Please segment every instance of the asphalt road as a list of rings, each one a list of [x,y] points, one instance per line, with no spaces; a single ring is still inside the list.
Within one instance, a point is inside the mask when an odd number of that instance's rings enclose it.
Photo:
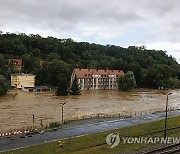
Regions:
[[[96,123],[80,125],[81,126],[75,126],[67,128],[60,129],[56,131],[51,132],[47,132],[43,134],[37,134],[30,137],[20,138],[21,137],[16,137],[12,140],[11,138],[4,138],[0,139],[0,151],[10,150],[13,149],[29,146],[33,145],[38,144],[44,143],[62,138],[65,138],[79,136],[87,134],[96,133],[103,131],[106,131],[133,125],[148,122],[162,119],[165,117],[165,113],[156,113],[158,114],[145,115],[138,117],[129,118],[125,119],[118,119],[111,121],[100,122]],[[171,115],[170,113],[169,116],[173,116],[180,115],[180,110],[176,110],[178,111],[171,111]]]

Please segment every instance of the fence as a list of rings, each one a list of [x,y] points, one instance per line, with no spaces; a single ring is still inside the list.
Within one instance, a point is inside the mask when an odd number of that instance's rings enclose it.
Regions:
[[[136,117],[145,115],[149,115],[158,113],[166,111],[164,110],[166,109],[158,108],[160,109],[152,110],[137,111],[127,112],[128,111],[124,112],[124,111],[118,113],[112,114],[101,113],[101,112],[95,114],[85,115],[74,116],[70,119],[66,119],[67,121],[78,120],[90,119],[95,118],[110,118],[115,119],[113,118],[119,119],[117,118],[121,119],[133,117]],[[177,109],[179,108],[171,107],[168,110],[168,111],[171,117],[171,111],[179,110]]]

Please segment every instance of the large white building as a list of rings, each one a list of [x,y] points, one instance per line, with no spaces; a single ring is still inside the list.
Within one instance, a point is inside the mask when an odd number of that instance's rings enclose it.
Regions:
[[[84,89],[117,89],[118,87],[117,82],[117,78],[124,75],[124,72],[121,70],[114,70],[104,69],[106,70],[98,69],[87,69],[75,68],[73,72],[71,78],[71,84],[74,79],[75,75],[76,76],[81,89],[83,90]]]
[[[35,75],[29,74],[12,74],[11,77],[11,86],[19,89],[26,88],[34,88],[35,86]]]

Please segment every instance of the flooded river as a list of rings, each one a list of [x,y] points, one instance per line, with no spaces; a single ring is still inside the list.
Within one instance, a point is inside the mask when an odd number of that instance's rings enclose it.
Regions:
[[[164,110],[165,108],[166,96],[162,93],[167,91],[153,90],[139,89],[132,92],[121,92],[117,90],[95,90],[83,91],[81,96],[68,96],[64,97],[60,96],[59,97],[55,96],[53,90],[52,92],[38,93],[32,93],[20,91],[15,95],[16,91],[10,91],[10,94],[4,97],[0,97],[0,131],[10,130],[29,126],[32,126],[32,115],[35,114],[35,124],[39,126],[42,119],[44,124],[57,121],[61,121],[61,103],[66,102],[64,106],[64,119],[71,119],[80,116],[101,113],[108,114],[127,113],[144,112],[148,112],[160,110]],[[180,90],[171,90],[172,94],[169,98],[169,107],[180,108]]]

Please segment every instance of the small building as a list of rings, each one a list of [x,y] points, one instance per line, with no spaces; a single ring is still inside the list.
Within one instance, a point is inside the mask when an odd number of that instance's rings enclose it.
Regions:
[[[87,69],[75,68],[71,76],[71,85],[73,81],[75,76],[76,76],[81,89],[83,90],[84,89],[118,89],[117,78],[124,75],[124,72],[121,70],[100,69]]]
[[[33,88],[29,88],[25,87],[27,88],[22,88],[23,91],[30,92],[44,92],[51,91],[51,88],[50,88],[46,86],[36,86]]]
[[[11,67],[15,70],[21,70],[22,66],[22,59],[9,59],[8,63],[9,67]]]
[[[27,88],[34,88],[35,86],[35,78],[36,76],[32,74],[12,74],[11,77],[11,86],[18,89]]]

